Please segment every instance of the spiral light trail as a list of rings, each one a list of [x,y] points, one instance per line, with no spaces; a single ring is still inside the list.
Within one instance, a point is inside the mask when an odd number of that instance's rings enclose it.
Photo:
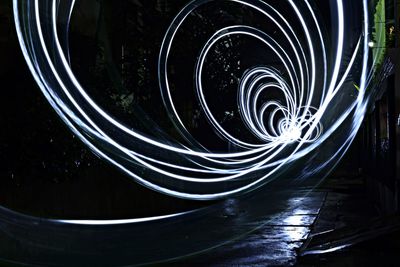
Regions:
[[[40,89],[64,123],[96,154],[144,186],[171,196],[194,200],[224,200],[208,203],[207,207],[174,214],[157,214],[153,217],[112,220],[80,220],[38,218],[22,214],[0,206],[0,262],[25,265],[56,266],[125,266],[157,263],[205,251],[245,235],[267,223],[278,213],[297,206],[296,202],[332,170],[347,151],[362,123],[369,100],[374,93],[371,86],[375,72],[374,64],[378,59],[371,56],[370,2],[366,0],[195,0],[186,2],[179,11],[160,12],[164,17],[173,16],[160,41],[147,38],[142,45],[148,45],[150,40],[157,44],[158,59],[152,74],[160,98],[152,97],[151,109],[163,108],[172,125],[167,129],[160,126],[167,124],[165,117],[155,118],[150,116],[159,113],[146,112],[139,105],[132,117],[140,122],[134,126],[123,123],[100,105],[77,78],[72,67],[74,61],[69,45],[69,30],[77,4],[76,0],[13,0],[15,25],[23,55]],[[200,126],[193,126],[182,101],[190,103],[191,112],[202,117]],[[159,1],[130,1],[130,4],[145,6],[143,16],[151,17],[154,13],[146,14],[146,8]],[[224,68],[228,60],[229,65],[241,61],[240,68]],[[229,87],[221,88],[226,77],[232,78]],[[182,42],[191,49],[180,52]],[[251,192],[247,197],[229,198]],[[196,130],[207,133],[203,139]],[[226,114],[233,119],[227,123]]]
[[[186,5],[175,17],[165,35],[159,54],[158,76],[161,95],[167,112],[180,135],[184,137],[187,143],[164,141],[136,130],[118,121],[100,107],[81,85],[70,66],[69,60],[68,39],[60,37],[67,33],[75,4],[74,0],[64,1],[61,9],[59,0],[14,0],[15,22],[21,47],[31,71],[44,94],[56,112],[75,134],[98,155],[126,173],[137,182],[154,190],[177,197],[198,200],[208,200],[224,198],[254,190],[284,175],[291,165],[314,152],[335,133],[344,129],[348,132],[346,140],[337,146],[328,162],[337,162],[353,139],[363,119],[368,99],[366,88],[371,75],[368,71],[369,55],[368,4],[366,0],[360,1],[364,19],[358,38],[355,42],[346,37],[346,20],[343,0],[336,0],[333,15],[335,23],[332,37],[334,44],[328,43],[317,14],[308,0],[288,0],[284,2],[285,10],[273,6],[272,1],[252,0],[232,0],[220,1],[248,8],[265,19],[265,23],[273,25],[277,30],[276,36],[250,25],[234,24],[221,28],[209,37],[199,53],[193,75],[195,92],[203,112],[219,138],[237,148],[234,152],[213,152],[195,140],[178,110],[171,88],[168,69],[171,51],[179,31],[190,15],[200,8],[218,0],[195,0]],[[237,105],[243,124],[254,137],[255,142],[241,139],[221,124],[209,103],[204,81],[207,77],[204,69],[210,54],[219,42],[234,35],[253,39],[278,59],[282,70],[268,64],[255,66],[244,71],[237,89]],[[270,99],[266,101],[261,97],[271,91],[277,91],[283,98],[278,100]],[[357,95],[343,100],[343,96],[353,90],[352,82],[359,84],[360,90]],[[285,16],[289,11],[296,16],[289,20]],[[324,166],[315,166],[314,171],[322,170]],[[351,127],[342,126],[350,120]]]

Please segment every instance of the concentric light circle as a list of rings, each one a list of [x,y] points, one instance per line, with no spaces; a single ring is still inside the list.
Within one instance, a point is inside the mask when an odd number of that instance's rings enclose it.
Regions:
[[[252,191],[280,178],[291,176],[303,179],[324,171],[339,160],[353,139],[363,119],[368,99],[366,92],[368,80],[369,38],[368,9],[366,0],[356,2],[363,21],[355,21],[346,18],[346,5],[354,5],[341,0],[333,1],[331,16],[332,30],[329,34],[313,3],[305,0],[289,0],[280,2],[263,0],[194,0],[189,3],[176,15],[166,33],[160,49],[158,68],[159,87],[166,111],[174,124],[177,132],[186,142],[181,142],[176,139],[161,139],[124,124],[106,112],[82,86],[71,67],[69,57],[68,33],[71,15],[74,10],[75,1],[66,1],[44,0],[14,1],[15,21],[20,43],[26,60],[38,84],[51,105],[62,119],[79,138],[98,155],[123,171],[137,182],[154,190],[177,197],[198,200],[220,199]],[[170,83],[170,59],[174,44],[188,18],[202,8],[217,3],[247,9],[263,18],[264,27],[232,22],[209,35],[199,51],[193,71],[194,84],[186,89],[195,92],[202,112],[215,132],[215,137],[235,148],[224,151],[213,151],[196,139],[177,108],[175,96]],[[225,127],[211,106],[206,71],[211,55],[220,43],[238,36],[250,39],[258,44],[265,53],[276,59],[274,64],[268,61],[243,70],[236,88],[236,107],[244,129],[252,135],[252,141],[245,140]],[[330,154],[325,163],[304,163],[304,172],[291,173],[291,166],[316,153],[321,146],[339,131],[344,133],[345,138],[335,143],[335,147],[325,153]],[[356,90],[354,83],[361,89]]]

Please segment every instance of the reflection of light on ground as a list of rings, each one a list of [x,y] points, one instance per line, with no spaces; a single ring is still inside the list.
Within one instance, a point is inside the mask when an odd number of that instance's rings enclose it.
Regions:
[[[254,231],[234,242],[225,245],[219,249],[211,253],[217,258],[218,266],[292,266],[295,264],[298,251],[311,232],[310,227],[316,219],[325,197],[325,193],[317,192],[311,192],[304,196],[296,195],[280,203],[282,212],[273,212],[268,216],[262,216],[258,222],[254,224]],[[254,206],[245,206],[239,201],[233,199],[224,202],[224,207],[223,217],[229,220],[231,229],[238,232],[242,231],[244,224],[248,226],[248,220],[246,218],[249,214],[248,210]],[[209,266],[208,261],[199,266]]]
[[[307,227],[291,227],[286,229],[286,235],[289,242],[294,242],[301,241],[307,238],[308,234],[310,233],[310,229]]]
[[[306,215],[292,215],[287,217],[283,220],[285,224],[289,226],[282,229],[284,232],[285,239],[288,239],[287,242],[294,242],[303,240],[306,238],[310,231],[308,222],[310,221],[310,216]]]
[[[302,197],[295,197],[293,198],[288,201],[289,205],[294,205],[298,204],[304,200],[304,198]]]
[[[316,215],[318,214],[318,210],[312,209],[298,208],[293,211],[293,215]]]
[[[310,227],[314,222],[316,218],[318,208],[312,207],[308,208],[307,205],[303,205],[305,200],[304,198],[293,198],[289,200],[289,206],[298,206],[291,211],[280,215],[276,218],[281,221],[280,223],[283,227],[279,229],[283,238],[285,242],[298,242],[306,239],[310,231]]]
[[[299,226],[304,224],[304,222],[303,218],[307,216],[297,215],[293,215],[291,216],[290,216],[284,219],[284,223],[288,225]]]
[[[311,226],[314,221],[316,216],[314,215],[305,214],[301,215],[299,214],[291,213],[283,218],[282,219],[282,223],[283,225],[292,226]]]
[[[310,199],[308,198],[293,198],[288,201],[289,210],[285,212],[277,214],[267,225],[273,226],[264,237],[278,241],[287,246],[289,244],[300,243],[306,239],[310,232],[310,227],[314,222],[317,216],[321,203],[321,198]]]

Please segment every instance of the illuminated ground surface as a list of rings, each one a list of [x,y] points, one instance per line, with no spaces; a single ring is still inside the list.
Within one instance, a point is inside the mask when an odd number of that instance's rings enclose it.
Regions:
[[[261,265],[259,266],[278,265],[282,266],[295,264],[296,260],[296,252],[301,246],[303,241],[309,234],[312,226],[320,210],[322,204],[326,196],[326,192],[314,192],[305,197],[294,198],[290,200],[290,204],[298,206],[289,212],[278,214],[262,228],[253,232],[247,237],[241,240],[235,241],[207,254],[187,259],[186,261],[175,263],[178,265],[196,265],[229,266],[233,265],[248,266]]]
[[[395,249],[400,247],[393,234],[369,240],[353,247],[334,253],[312,256],[297,257],[299,249],[310,233],[314,234],[345,227],[353,228],[357,232],[357,226],[377,216],[376,210],[365,194],[365,189],[361,178],[331,179],[306,198],[292,199],[293,202],[301,203],[301,207],[287,213],[277,215],[276,219],[261,229],[254,232],[242,240],[234,242],[205,255],[190,258],[185,261],[172,264],[172,266],[185,264],[195,265],[228,266],[234,265],[245,266],[284,266],[293,265],[306,267],[311,266],[375,266],[379,263],[383,263],[383,266],[391,266],[395,257]]]
[[[298,257],[298,253],[304,242],[310,235],[332,230],[337,233],[345,229],[356,236],[366,223],[374,228],[374,224],[368,224],[369,221],[377,216],[376,210],[369,200],[365,193],[365,189],[361,179],[341,178],[343,179],[331,179],[306,197],[294,197],[286,204],[295,208],[276,215],[270,220],[266,219],[265,225],[242,239],[236,240],[219,248],[203,254],[187,258],[177,262],[170,263],[171,266],[299,266],[303,267],[316,266],[397,266],[397,256],[400,246],[400,231],[393,231],[367,240],[349,248],[332,253],[317,255]],[[233,210],[228,208],[224,210],[224,217],[238,217],[242,209],[235,209],[232,203]],[[395,216],[378,218],[377,223],[394,221],[398,224],[400,220]],[[241,232],[240,227],[245,226],[238,221],[232,220],[233,231]],[[334,234],[332,239],[325,238],[325,242],[334,241],[340,237]],[[2,243],[6,245],[5,240],[6,236],[2,236]],[[212,238],[212,235],[204,235],[204,238]],[[197,228],[197,239],[200,235]],[[25,251],[19,251],[25,255]]]

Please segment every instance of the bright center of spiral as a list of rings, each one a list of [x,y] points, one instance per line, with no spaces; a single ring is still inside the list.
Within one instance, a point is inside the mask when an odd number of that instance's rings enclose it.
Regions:
[[[290,143],[294,142],[300,139],[302,134],[302,132],[300,128],[296,126],[293,126],[289,128],[284,130],[283,131],[280,137],[281,138],[283,142]]]

